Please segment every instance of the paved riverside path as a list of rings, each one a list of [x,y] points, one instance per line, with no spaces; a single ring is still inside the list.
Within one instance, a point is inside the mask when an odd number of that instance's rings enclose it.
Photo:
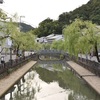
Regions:
[[[88,70],[76,63],[72,61],[67,61],[67,62],[70,66],[78,75],[82,77],[82,79],[83,79],[97,92],[100,96],[100,77],[97,76]]]
[[[29,62],[18,69],[7,76],[4,77],[6,78],[0,79],[0,97],[5,94],[5,92],[11,88],[24,74],[28,71],[29,71],[30,67],[31,69],[32,67],[36,62],[35,61],[31,61]]]

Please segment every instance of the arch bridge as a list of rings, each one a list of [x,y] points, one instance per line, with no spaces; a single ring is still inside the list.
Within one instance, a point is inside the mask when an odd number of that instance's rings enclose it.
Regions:
[[[45,50],[40,50],[34,53],[34,55],[35,55],[37,60],[43,60],[41,61],[46,60],[50,60],[48,61],[52,60],[55,61],[60,60],[64,60],[66,57],[66,55],[64,51],[59,50],[55,50],[49,49],[51,50],[43,49]]]

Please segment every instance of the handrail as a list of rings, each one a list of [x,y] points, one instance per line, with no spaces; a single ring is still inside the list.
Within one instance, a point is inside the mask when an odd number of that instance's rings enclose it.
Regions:
[[[32,60],[32,55],[25,57],[21,57],[21,58],[10,61],[3,64],[0,64],[0,75],[4,73],[7,73],[10,68],[15,68],[19,66],[19,67],[23,65],[29,61],[31,58]]]
[[[75,56],[71,56],[68,54],[66,54],[66,58],[74,61],[82,66],[92,72],[96,75],[100,77],[100,63],[99,62],[91,61],[91,60],[79,57],[76,58]]]

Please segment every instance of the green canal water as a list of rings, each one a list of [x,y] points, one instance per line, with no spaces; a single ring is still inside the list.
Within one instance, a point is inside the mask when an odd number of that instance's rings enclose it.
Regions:
[[[21,78],[19,82],[12,87],[12,88],[5,96],[5,100],[100,100],[100,96],[92,89],[78,76],[73,73],[67,65],[68,64],[58,63],[60,64],[55,63],[39,64],[39,63],[34,66],[33,67],[30,71],[25,74],[23,78]]]

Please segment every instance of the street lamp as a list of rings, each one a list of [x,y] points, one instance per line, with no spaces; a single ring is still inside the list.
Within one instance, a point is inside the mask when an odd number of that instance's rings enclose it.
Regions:
[[[11,40],[8,38],[7,37],[8,43],[8,44],[10,52],[9,51],[10,55],[10,60],[12,66],[12,40]],[[9,35],[9,37],[10,37],[10,36]]]
[[[10,60],[12,66],[12,45],[10,48]]]

